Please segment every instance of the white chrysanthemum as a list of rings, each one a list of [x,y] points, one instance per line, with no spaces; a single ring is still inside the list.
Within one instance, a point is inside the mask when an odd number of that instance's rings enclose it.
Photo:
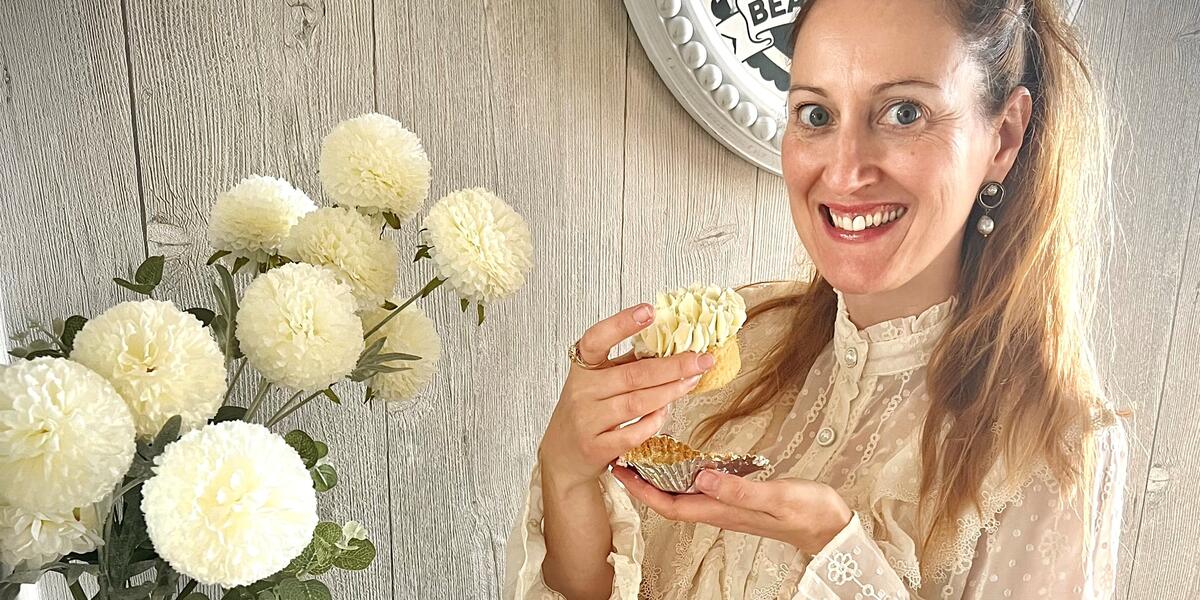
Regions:
[[[402,221],[408,220],[421,208],[429,191],[431,165],[419,138],[395,119],[378,113],[369,113],[340,122],[324,137],[319,160],[319,176],[326,194],[340,205],[354,207],[367,214],[393,213]]]
[[[134,418],[138,437],[153,437],[171,416],[180,414],[184,432],[201,426],[221,407],[226,389],[226,372],[223,354],[211,334],[195,316],[180,310],[170,302],[149,299],[118,304],[88,322],[76,336],[71,358],[99,373],[111,382],[125,400]]]
[[[429,211],[423,222],[422,243],[432,246],[430,253],[440,277],[447,280],[460,297],[478,303],[484,303],[512,294],[524,284],[526,274],[532,267],[532,247],[530,231],[524,219],[503,201],[487,189],[477,187],[456,191],[442,198]]]
[[[60,513],[95,502],[109,493],[128,471],[135,449],[134,423],[126,404],[111,383],[85,366],[60,358],[45,357],[0,368],[0,502],[17,508],[48,513]]]
[[[255,262],[265,262],[268,256],[278,253],[280,245],[299,218],[317,208],[307,195],[284,180],[267,176],[252,175],[245,178],[231,189],[219,195],[211,211],[208,229],[208,238],[214,250],[229,251],[234,258],[245,257]]]
[[[0,563],[17,568],[36,568],[70,553],[85,553],[96,549],[103,541],[99,533],[100,513],[95,505],[90,504],[84,507],[60,513],[34,512],[10,506],[0,505]]]
[[[385,353],[396,352],[415,355],[422,358],[412,361],[395,361],[395,366],[407,367],[409,370],[375,374],[368,383],[378,396],[388,401],[403,401],[411,399],[428,384],[436,370],[441,350],[441,341],[432,320],[415,304],[410,304],[385,324],[366,341],[368,345],[386,335],[386,340],[381,352]],[[364,329],[370,330],[392,311],[378,308],[363,314]]]
[[[654,323],[640,332],[632,339],[636,356],[666,356],[687,351],[701,352],[715,348],[736,334],[747,319],[745,299],[733,289],[695,284],[656,294]]]
[[[168,446],[155,461],[155,475],[144,484],[141,507],[145,517],[148,534],[157,553],[176,570],[205,584],[213,584],[228,588],[251,583],[281,570],[308,545],[318,520],[314,487],[310,476],[298,454],[281,438],[262,425],[230,420],[192,431]]]
[[[350,208],[332,207],[320,209],[303,217],[296,225],[281,246],[281,252],[291,259],[330,268],[341,281],[351,287],[360,310],[379,306],[393,291],[396,285],[399,266],[399,256],[395,244],[380,237],[378,229],[369,218]]]
[[[362,323],[356,313],[356,302],[350,288],[339,281],[330,269],[302,263],[291,263],[259,275],[245,290],[236,320],[236,334],[241,348],[251,365],[271,381],[299,390],[316,390],[329,386],[347,375],[353,370],[364,347]]]

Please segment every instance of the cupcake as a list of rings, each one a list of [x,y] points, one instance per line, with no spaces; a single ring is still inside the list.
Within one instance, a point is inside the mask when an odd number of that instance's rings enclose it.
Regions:
[[[763,469],[770,465],[768,458],[759,455],[713,454],[701,452],[668,435],[657,435],[648,439],[640,445],[626,452],[622,457],[625,463],[635,469],[643,479],[660,490],[675,493],[694,493],[693,483],[697,475],[706,468],[741,476],[745,476]]]
[[[695,394],[721,388],[734,379],[740,370],[740,356],[736,335],[746,320],[746,306],[743,297],[732,289],[695,284],[667,292],[659,292],[656,296],[654,322],[633,337],[633,350],[638,358],[654,356],[663,357],[686,351],[709,352],[713,354],[715,362],[691,391]]]

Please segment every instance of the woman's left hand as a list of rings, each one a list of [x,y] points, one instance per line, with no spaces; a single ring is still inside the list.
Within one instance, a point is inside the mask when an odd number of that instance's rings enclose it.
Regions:
[[[705,523],[721,528],[778,540],[792,545],[809,555],[815,555],[831,541],[851,520],[852,512],[840,495],[828,485],[802,479],[782,479],[755,481],[705,468],[697,477],[695,484],[701,494],[669,494],[654,487],[628,468],[613,465],[613,473],[624,485],[631,495],[664,517],[672,520]]]

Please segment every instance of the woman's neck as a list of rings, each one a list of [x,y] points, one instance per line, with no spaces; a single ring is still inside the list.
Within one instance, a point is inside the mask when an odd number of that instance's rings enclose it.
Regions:
[[[929,307],[942,301],[957,292],[959,267],[961,258],[957,252],[945,252],[922,272],[898,288],[866,294],[843,294],[848,315],[852,323],[860,330],[891,319],[917,314]]]

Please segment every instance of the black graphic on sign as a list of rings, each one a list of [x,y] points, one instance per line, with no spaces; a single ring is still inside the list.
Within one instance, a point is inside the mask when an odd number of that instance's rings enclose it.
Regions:
[[[711,0],[711,10],[713,21],[724,42],[730,47],[738,60],[755,69],[763,80],[773,85],[780,91],[786,93],[789,85],[789,62],[792,50],[787,44],[795,14],[800,8],[805,0]]]

